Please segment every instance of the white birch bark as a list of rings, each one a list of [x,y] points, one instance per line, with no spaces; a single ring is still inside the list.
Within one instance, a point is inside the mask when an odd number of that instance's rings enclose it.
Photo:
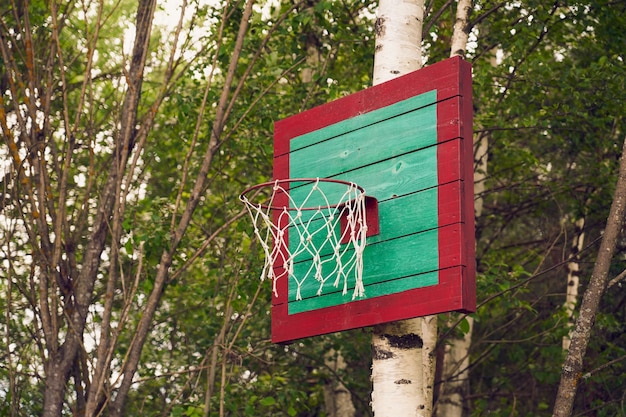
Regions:
[[[566,297],[564,305],[565,311],[568,318],[567,328],[570,328],[568,335],[564,336],[562,340],[562,346],[563,350],[569,350],[571,339],[571,335],[573,324],[572,318],[576,307],[578,297],[579,287],[580,268],[578,260],[571,260],[567,265],[568,272],[566,284]],[[584,216],[575,222],[576,230],[575,235],[572,241],[571,254],[573,256],[579,253],[582,249],[585,235],[583,230],[585,221]]]
[[[437,344],[438,334],[438,327],[437,325],[438,319],[436,315],[423,317],[421,320],[423,344],[422,351],[422,360],[423,378],[421,390],[423,397],[423,402],[424,408],[416,414],[419,416],[430,417],[433,412],[433,403],[434,387],[436,367],[436,358],[435,349]]]
[[[372,378],[373,383],[372,402],[372,408],[375,417],[419,416],[429,417],[430,413],[426,404],[432,403],[432,399],[428,402],[425,395],[424,366],[422,359],[423,341],[421,336],[423,319],[412,319],[376,326],[373,337],[373,355]]]
[[[451,39],[451,57],[456,56],[465,57],[469,31],[467,28],[469,19],[469,15],[471,8],[471,0],[458,0],[457,5],[456,16]]]
[[[375,327],[372,341],[373,349],[372,380],[373,384],[372,407],[375,417],[407,417],[420,416],[429,417],[432,413],[432,393],[435,358],[432,354],[436,341],[436,316],[425,318],[413,319],[382,325]],[[421,68],[422,64],[421,36],[424,14],[424,0],[380,0],[375,28],[376,34],[376,47],[374,64],[373,81],[376,85]]]
[[[422,64],[421,34],[423,25],[424,13],[424,0],[381,0],[378,7],[376,23],[375,24],[376,40],[373,79],[373,84],[376,85],[421,68]]]

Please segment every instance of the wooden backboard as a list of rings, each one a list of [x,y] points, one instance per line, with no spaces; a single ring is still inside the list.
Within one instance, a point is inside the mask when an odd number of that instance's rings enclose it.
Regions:
[[[356,183],[378,200],[380,234],[369,237],[363,254],[365,297],[353,300],[351,294],[343,295],[340,288],[325,288],[320,296],[315,280],[301,287],[302,300],[296,300],[294,283],[283,277],[277,281],[278,297],[273,297],[272,318],[272,341],[282,343],[305,337],[449,311],[475,311],[475,270],[471,66],[461,58],[455,57],[277,122],[274,137],[274,179],[312,177],[340,179]],[[307,260],[302,260],[298,267],[306,268]]]

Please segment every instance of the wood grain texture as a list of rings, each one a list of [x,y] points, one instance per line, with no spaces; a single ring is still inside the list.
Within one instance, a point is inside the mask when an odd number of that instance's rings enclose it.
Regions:
[[[456,57],[280,121],[275,124],[274,178],[313,177],[334,178],[355,182],[379,201],[380,235],[369,237],[364,256],[365,298],[352,300],[351,285],[344,296],[342,282],[338,289],[331,286],[322,288],[322,296],[318,296],[319,283],[312,279],[299,290],[303,300],[295,300],[295,287],[284,277],[277,281],[279,296],[273,298],[272,341],[285,342],[304,337],[448,311],[471,311],[475,309],[475,293],[471,71],[470,64]],[[296,272],[308,269],[312,260],[303,257],[296,266]],[[303,191],[291,190],[291,197],[301,198]],[[284,196],[275,201],[286,203]]]

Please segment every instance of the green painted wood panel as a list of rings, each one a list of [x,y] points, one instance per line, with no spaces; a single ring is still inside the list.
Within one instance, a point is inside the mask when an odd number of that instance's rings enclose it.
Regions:
[[[367,238],[367,244],[372,244],[387,240],[436,228],[438,224],[437,197],[438,191],[436,187],[399,197],[386,200],[379,202],[379,222],[381,233]],[[312,236],[312,242],[320,251],[321,256],[329,255],[333,249],[329,247],[320,247],[325,239],[325,235],[319,233]],[[296,250],[299,240],[291,238],[298,235],[292,226],[289,230],[290,238],[289,247],[292,252]],[[320,228],[321,219],[311,221],[311,229]],[[307,222],[313,213],[302,212],[303,223]],[[297,261],[305,261],[312,257],[307,254],[303,254]],[[334,231],[338,240],[340,231],[338,224]]]
[[[363,256],[366,297],[374,297],[437,284],[439,263],[437,219],[437,115],[436,92],[434,90],[365,115],[360,115],[290,140],[289,172],[290,178],[332,178],[353,182],[364,188],[367,194],[379,200],[380,235],[370,237]],[[301,300],[296,301],[297,287],[293,277],[289,281],[289,314],[345,303],[351,300],[354,287],[354,275],[350,270],[347,283],[348,294],[342,295],[344,285],[343,276],[338,288],[333,287],[335,277],[329,278],[318,296],[320,285],[311,274],[300,288]],[[309,195],[306,207],[325,206],[336,203],[345,191],[345,187],[322,182],[318,185],[326,195],[326,199],[317,194],[310,194],[310,186],[300,187],[293,183],[290,195],[298,204]],[[295,277],[302,277],[312,266],[311,255],[304,255],[294,267]],[[324,275],[331,273],[337,267],[334,262],[324,263]],[[300,238],[290,230],[290,249],[294,249]],[[326,237],[319,234],[312,238],[319,246]],[[334,250],[329,245],[321,248],[324,256]],[[313,212],[303,211],[302,216],[306,220]],[[341,258],[345,261],[352,255],[349,251]]]
[[[308,177],[305,173],[315,172],[314,177],[326,178],[361,167],[365,166],[422,148],[437,144],[436,125],[436,104],[420,109],[391,118],[355,131],[334,137],[325,134],[332,126],[316,132],[319,140],[317,144],[291,152],[290,157],[290,174],[291,178]],[[295,146],[300,138],[296,138],[291,141]]]
[[[370,298],[369,285],[395,279],[399,277],[415,275],[439,269],[438,240],[438,229],[433,229],[419,234],[390,240],[367,246],[363,254],[364,268],[363,274],[366,296]],[[302,298],[316,297],[321,284],[310,275],[299,290]],[[301,276],[310,268],[312,261],[298,263],[294,267],[294,275]],[[331,293],[343,290],[343,281],[338,289],[332,286],[334,279],[330,278],[324,287],[323,293]],[[289,285],[289,302],[295,302],[297,289],[295,285]],[[334,263],[324,264],[323,274],[328,275],[335,267]],[[348,289],[354,289],[353,277],[349,278]],[[351,257],[351,251],[345,255]]]
[[[337,173],[332,174],[332,178],[353,182],[364,188],[367,194],[376,198],[381,201],[437,186],[437,145],[415,151],[360,168],[350,172],[337,175]],[[299,159],[294,157],[291,162],[295,170],[294,177],[320,177],[315,165],[306,165],[306,171],[304,165],[297,163]],[[297,202],[301,201],[309,192],[305,187],[291,190],[291,197]],[[339,191],[339,187],[333,187],[329,192],[329,201],[337,200],[343,191]],[[325,201],[319,198],[312,198],[308,204],[313,207],[324,205]]]
[[[437,90],[430,91],[383,108],[350,118],[321,129],[291,139],[290,144],[290,152],[292,153],[297,150],[325,140],[376,124],[380,122],[385,122],[392,118],[405,113],[418,111],[423,107],[435,104],[437,101]]]
[[[367,296],[370,298],[403,292],[410,289],[426,287],[437,284],[439,271],[434,271],[426,273],[407,277],[403,277],[390,281],[369,285],[367,288]],[[350,293],[344,297],[340,291],[335,293],[309,298],[296,302],[290,302],[288,306],[289,314],[294,314],[347,303],[353,301]]]

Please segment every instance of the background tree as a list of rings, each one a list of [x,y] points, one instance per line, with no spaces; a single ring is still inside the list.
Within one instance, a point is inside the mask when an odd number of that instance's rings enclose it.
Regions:
[[[620,39],[607,37],[602,33],[623,17],[623,10],[609,19],[604,10],[608,3],[590,3],[584,6],[527,3],[514,7],[503,5],[500,11],[504,17],[510,12],[509,24],[496,25],[494,20],[482,21],[479,38],[494,36],[504,41],[488,40],[484,45],[499,45],[498,66],[478,66],[480,61],[475,59],[477,117],[483,127],[482,134],[489,134],[490,175],[487,181],[484,217],[477,223],[482,248],[479,252],[479,269],[484,275],[481,284],[495,287],[480,287],[479,293],[487,294],[479,310],[474,352],[482,352],[474,359],[472,378],[476,400],[472,402],[475,412],[550,414],[561,364],[553,358],[564,358],[557,341],[567,328],[562,305],[572,236],[575,232],[574,220],[585,216],[585,232],[589,243],[575,259],[580,261],[582,281],[585,285],[610,202],[620,142],[617,132],[623,131],[623,108],[608,91],[622,91],[623,60],[612,41]],[[597,376],[605,381],[586,385],[595,394],[579,396],[578,411],[600,408],[609,415],[618,411],[605,387],[606,376]],[[614,346],[612,331],[600,319],[597,345]],[[604,318],[610,321],[619,315],[611,301],[607,301]],[[599,366],[593,364],[599,352],[589,354],[588,370]],[[621,355],[619,350],[608,354],[614,359]],[[516,383],[504,382],[514,375],[518,378]],[[480,53],[492,54],[493,49],[485,48]],[[595,183],[602,176],[603,186]]]
[[[174,412],[178,404],[192,401],[192,410],[226,412],[227,380],[237,373],[230,364],[239,361],[233,347],[253,309],[260,288],[256,280],[239,280],[256,258],[238,255],[252,243],[231,233],[240,212],[232,197],[247,183],[269,176],[270,140],[256,141],[259,136],[270,137],[271,120],[277,117],[272,107],[293,108],[292,104],[281,103],[285,92],[264,103],[260,101],[289,78],[303,56],[296,29],[304,22],[297,3],[255,9],[252,3],[224,3],[214,7],[183,3],[178,10],[180,20],[170,33],[152,25],[156,2],[111,4],[70,2],[62,4],[5,4],[2,9],[2,121],[5,159],[3,182],[3,302],[6,306],[4,348],[7,358],[9,412],[58,416],[64,413],[121,415],[132,412]],[[206,342],[180,347],[196,331],[192,325],[209,317]],[[242,351],[254,357],[257,343],[267,350],[267,332],[247,340]],[[344,9],[356,32],[361,4]],[[207,375],[203,398],[191,385]],[[302,106],[304,90],[287,100]],[[336,55],[342,40],[326,46]],[[328,24],[339,24],[321,8]],[[247,120],[255,110],[254,132]],[[244,375],[259,380],[249,368]],[[28,342],[21,346],[14,342],[23,337]],[[329,67],[340,58],[330,55]],[[264,162],[265,170],[252,172]],[[261,397],[268,408],[274,403]]]

